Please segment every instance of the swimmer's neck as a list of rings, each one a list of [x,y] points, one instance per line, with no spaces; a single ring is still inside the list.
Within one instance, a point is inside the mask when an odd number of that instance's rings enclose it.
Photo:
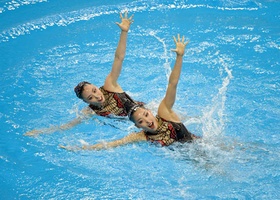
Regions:
[[[98,102],[94,102],[96,103],[90,103],[90,105],[101,108],[102,107],[104,106],[104,102],[100,103]]]

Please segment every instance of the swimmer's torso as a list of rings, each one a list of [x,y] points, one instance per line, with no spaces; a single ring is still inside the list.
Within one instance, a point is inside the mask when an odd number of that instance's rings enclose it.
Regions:
[[[194,135],[189,132],[186,128],[183,123],[177,123],[169,121],[163,120],[165,119],[158,117],[160,116],[156,116],[158,120],[159,124],[159,126],[156,131],[158,132],[156,133],[145,132],[147,139],[153,142],[155,141],[160,143],[163,146],[167,146],[171,144],[176,141],[184,142],[188,142],[192,140],[193,140]]]
[[[101,87],[100,89],[103,94],[105,98],[105,101],[102,107],[95,106],[93,105],[89,105],[89,106],[97,115],[104,116],[112,115],[121,116],[127,116],[127,113],[124,104],[124,102],[129,101],[134,102],[128,94],[124,93],[126,92],[121,93],[117,93],[108,91]],[[137,102],[135,102],[135,103],[139,103]]]

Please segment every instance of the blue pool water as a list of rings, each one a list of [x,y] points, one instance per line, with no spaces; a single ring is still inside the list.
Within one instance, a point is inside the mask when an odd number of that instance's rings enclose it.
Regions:
[[[193,0],[187,1],[168,0],[111,1],[107,0],[99,1],[74,0],[70,1],[34,0],[0,0],[0,71],[1,75],[0,106],[1,137],[0,146],[0,199],[202,199],[280,199],[279,185],[280,179],[280,150],[279,143],[280,119],[280,82],[280,58],[280,2],[271,0],[238,0],[222,1]],[[74,96],[73,88],[79,81],[87,80],[101,86],[111,66],[120,31],[114,22],[119,21],[118,13],[125,10],[134,15],[134,22],[129,33],[126,57],[119,83],[135,99],[146,102],[148,107],[154,112],[166,89],[168,75],[174,63],[174,54],[170,50],[175,46],[172,37],[178,33],[187,37],[190,41],[185,54],[182,74],[179,84],[175,110],[179,112],[185,125],[193,132],[203,137],[201,141],[191,144],[175,144],[168,148],[161,148],[149,143],[132,144],[105,151],[68,152],[59,148],[58,144],[71,145],[79,145],[81,139],[91,143],[120,138],[137,129],[127,120],[95,117],[67,131],[54,133],[33,138],[22,136],[27,131],[62,124],[74,118],[85,105]]]

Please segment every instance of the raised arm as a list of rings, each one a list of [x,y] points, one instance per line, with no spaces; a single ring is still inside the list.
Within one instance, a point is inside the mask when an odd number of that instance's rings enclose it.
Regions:
[[[27,136],[36,136],[40,134],[50,134],[57,131],[62,131],[70,129],[79,124],[84,120],[89,118],[90,117],[95,114],[94,111],[93,111],[87,107],[86,108],[82,110],[82,114],[76,118],[66,123],[59,126],[51,126],[47,128],[37,129],[35,129],[31,131],[26,132],[24,135]]]
[[[138,133],[132,133],[128,135],[123,138],[116,140],[108,142],[99,143],[94,145],[85,145],[81,147],[70,146],[66,146],[60,145],[60,149],[61,148],[72,151],[81,150],[97,150],[113,148],[119,146],[131,143],[143,141],[146,141],[146,137],[143,131],[142,131]]]
[[[125,55],[126,50],[127,36],[130,26],[133,21],[133,17],[132,15],[129,19],[128,16],[127,10],[124,14],[124,17],[120,12],[121,23],[116,22],[116,23],[120,28],[121,30],[120,39],[116,50],[114,59],[111,71],[106,78],[104,85],[104,88],[112,92],[123,92],[122,88],[121,87],[117,82],[119,76],[121,72],[123,62]]]
[[[176,45],[176,49],[172,49],[173,52],[176,52],[176,59],[173,70],[172,71],[169,78],[169,81],[166,93],[164,98],[160,104],[158,111],[159,116],[166,119],[166,120],[179,121],[179,117],[173,112],[172,108],[175,102],[176,98],[177,87],[179,80],[181,72],[182,65],[185,48],[189,41],[185,42],[185,41],[184,35],[181,40],[179,33],[177,40],[175,36],[173,38]]]

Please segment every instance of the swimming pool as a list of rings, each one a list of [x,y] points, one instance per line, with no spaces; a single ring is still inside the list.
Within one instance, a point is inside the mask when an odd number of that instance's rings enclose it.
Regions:
[[[117,3],[109,1],[82,1],[74,0],[70,2],[45,0],[19,1],[0,1],[1,90],[0,95],[1,106],[0,115],[1,124],[0,163],[1,199],[280,199],[279,188],[279,140],[280,120],[279,95],[280,3],[276,1],[255,1],[251,0],[235,1],[159,1],[121,1]],[[185,124],[191,131],[204,137],[202,141],[192,144],[175,144],[168,148],[161,148],[148,143],[132,144],[105,151],[68,152],[59,148],[58,144],[79,145],[80,138],[90,143],[123,137],[129,132],[137,130],[126,120],[95,117],[70,130],[32,138],[22,136],[26,131],[64,123],[74,118],[85,105],[76,98],[72,88],[79,82],[86,79],[101,87],[104,78],[110,68],[119,35],[119,28],[113,23],[119,20],[118,13],[126,9],[135,17],[128,38],[127,52],[122,73],[119,82],[128,93],[136,99],[146,102],[153,111],[164,94],[169,72],[174,62],[174,55],[170,50],[175,46],[172,37],[178,33],[183,34],[190,40],[184,59],[184,65],[178,88],[178,93],[175,108],[180,113]]]

